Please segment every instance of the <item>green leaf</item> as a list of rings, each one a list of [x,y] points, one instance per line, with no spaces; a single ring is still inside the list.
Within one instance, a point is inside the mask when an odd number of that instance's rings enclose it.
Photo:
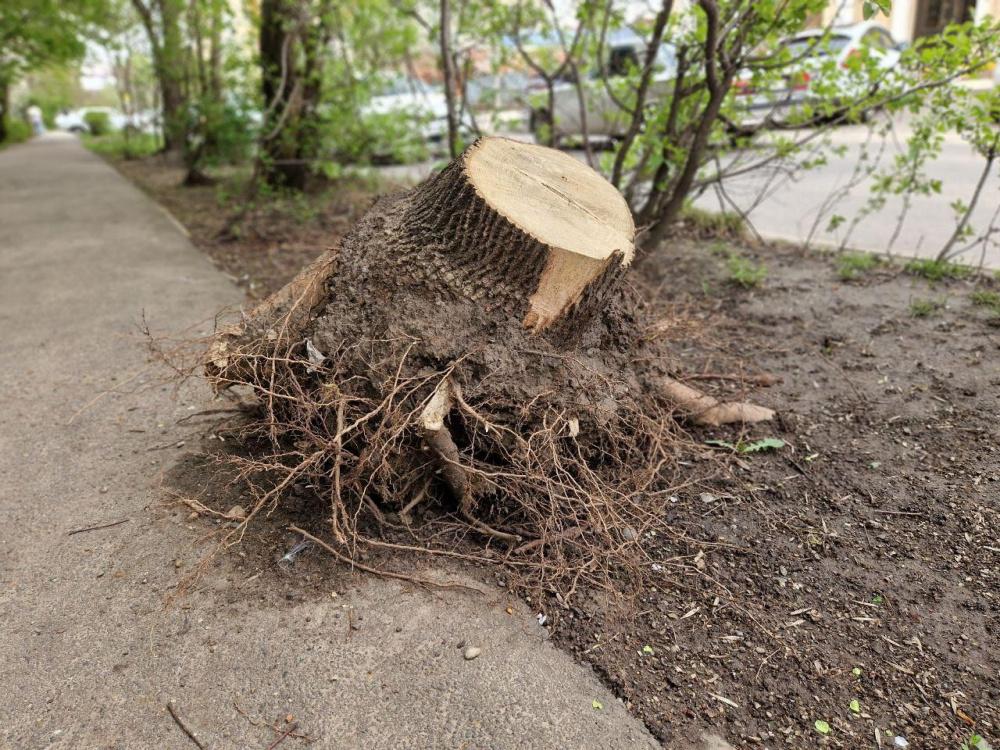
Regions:
[[[782,440],[777,438],[765,438],[760,440],[747,443],[741,442],[734,444],[728,441],[722,440],[708,440],[704,441],[706,445],[733,450],[737,452],[745,454],[781,448],[787,444]]]
[[[706,440],[704,444],[716,447],[726,448],[732,450],[736,450],[736,445],[730,442],[722,440]]]
[[[649,645],[645,645],[642,650],[643,653],[648,655],[652,655],[655,653],[653,648]]]
[[[852,669],[852,675],[856,677],[860,677],[862,673],[862,670],[858,667],[856,667]]]
[[[814,725],[816,730],[820,733],[826,735],[830,733],[831,729],[829,723],[823,720],[816,720]]]
[[[596,710],[602,710],[603,708],[603,704],[598,700],[594,699],[592,702],[592,707]]]
[[[739,452],[744,453],[752,453],[775,449],[779,449],[787,445],[783,440],[776,438],[765,438],[746,444],[741,443],[738,447]]]
[[[851,700],[849,706],[850,710],[856,714],[859,714],[861,709],[859,701],[856,699]]]

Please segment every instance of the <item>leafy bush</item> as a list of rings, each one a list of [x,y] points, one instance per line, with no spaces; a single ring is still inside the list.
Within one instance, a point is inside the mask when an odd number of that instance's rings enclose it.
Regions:
[[[252,156],[257,130],[249,111],[232,102],[216,101],[207,96],[190,104],[187,115],[190,121],[187,130],[189,137],[188,150],[200,168],[243,162]]]
[[[727,267],[729,274],[729,281],[744,288],[750,288],[758,286],[767,276],[767,268],[762,264],[757,264],[746,258],[735,254],[730,256],[727,262]]]
[[[87,112],[83,118],[88,127],[91,134],[95,136],[100,136],[105,135],[111,132],[111,123],[108,114],[104,112]]]
[[[970,295],[970,299],[974,305],[986,308],[996,314],[1000,315],[1000,293],[983,290],[979,290]]]
[[[943,304],[939,301],[927,299],[916,299],[910,302],[910,313],[912,317],[919,318],[928,317],[932,315],[942,308]]]
[[[876,268],[882,263],[882,259],[874,253],[844,252],[837,256],[837,274],[840,279],[846,281],[857,279],[863,274]]]
[[[7,145],[22,142],[28,139],[31,135],[31,130],[28,124],[21,119],[5,118],[5,124],[6,138],[2,141],[2,145]]]
[[[420,115],[401,112],[385,113],[369,113],[342,121],[325,123],[324,133],[328,138],[338,161],[349,164],[366,163],[414,163],[430,158],[430,150],[421,133],[422,121]]]
[[[708,211],[688,204],[680,213],[680,219],[686,227],[691,228],[699,239],[718,238],[743,239],[745,235],[745,227],[742,217],[738,214],[730,212],[720,212]]]

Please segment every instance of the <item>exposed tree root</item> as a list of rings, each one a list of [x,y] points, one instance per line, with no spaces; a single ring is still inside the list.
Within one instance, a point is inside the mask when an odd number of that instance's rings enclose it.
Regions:
[[[299,534],[316,544],[331,554],[336,558],[349,566],[380,577],[404,581],[427,587],[446,589],[460,589],[482,594],[487,593],[480,588],[457,582],[440,582],[420,577],[375,568],[363,564],[343,554],[327,543],[299,527],[292,525],[289,530]]]
[[[745,402],[721,402],[717,399],[671,378],[665,378],[661,384],[664,394],[677,405],[683,416],[695,424],[706,426],[719,426],[724,424],[741,423],[750,424],[770,420],[774,417],[775,412],[768,408]]]
[[[301,340],[304,331],[324,301],[327,283],[336,269],[337,249],[329,249],[303,270],[288,284],[268,297],[241,318],[239,323],[227,325],[219,329],[210,346],[206,362],[210,376],[226,379],[223,371],[230,363],[230,354],[251,336],[262,336],[276,346]]]
[[[522,539],[518,535],[506,533],[492,528],[475,517],[473,510],[474,499],[471,480],[460,464],[460,453],[445,423],[446,418],[454,403],[454,388],[449,378],[445,377],[441,380],[420,417],[424,440],[441,461],[440,470],[452,494],[458,502],[462,516],[480,532],[492,537],[513,543],[519,543]]]

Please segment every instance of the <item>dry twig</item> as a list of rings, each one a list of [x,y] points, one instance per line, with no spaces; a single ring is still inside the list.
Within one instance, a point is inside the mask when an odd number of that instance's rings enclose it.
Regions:
[[[177,713],[172,701],[168,701],[166,706],[169,713],[178,726],[191,741],[201,750],[206,750],[205,745],[198,739],[196,735],[184,722]]]

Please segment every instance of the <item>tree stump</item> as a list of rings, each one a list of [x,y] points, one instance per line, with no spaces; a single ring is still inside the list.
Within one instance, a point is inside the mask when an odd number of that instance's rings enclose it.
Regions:
[[[339,542],[358,534],[359,515],[381,519],[381,506],[409,509],[432,498],[450,497],[462,518],[481,534],[543,554],[549,543],[584,549],[609,532],[606,515],[613,506],[647,502],[672,460],[679,433],[670,416],[672,403],[680,403],[687,419],[714,423],[767,416],[762,412],[721,403],[666,377],[659,345],[644,334],[641,299],[623,281],[634,254],[634,225],[627,204],[615,188],[588,167],[563,152],[501,138],[481,138],[440,173],[408,192],[380,199],[336,249],[327,252],[287,286],[216,337],[205,368],[217,389],[239,384],[252,388],[265,413],[256,428],[275,448],[270,466],[282,466],[288,475],[279,487],[301,478],[330,494],[332,531]]]

